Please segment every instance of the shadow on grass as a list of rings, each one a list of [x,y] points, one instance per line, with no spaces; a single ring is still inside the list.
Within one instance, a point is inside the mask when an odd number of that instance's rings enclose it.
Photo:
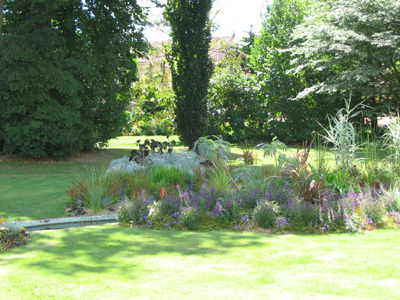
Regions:
[[[246,234],[224,231],[196,232],[172,231],[159,231],[148,229],[138,229],[107,226],[88,227],[48,232],[34,233],[31,242],[26,246],[15,251],[17,255],[12,255],[7,259],[7,263],[16,263],[51,274],[57,274],[68,276],[80,273],[118,272],[119,275],[126,275],[132,278],[132,271],[136,268],[143,269],[143,260],[159,256],[165,259],[176,256],[212,257],[227,254],[235,249],[259,247],[267,245],[264,238],[269,235]],[[17,254],[19,252],[25,253],[29,258]]]

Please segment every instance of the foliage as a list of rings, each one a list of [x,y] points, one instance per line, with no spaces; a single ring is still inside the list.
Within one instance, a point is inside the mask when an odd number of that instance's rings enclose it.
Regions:
[[[216,167],[214,168],[210,168],[207,170],[208,186],[212,188],[217,194],[222,195],[227,191],[231,189],[232,185],[232,183],[224,169],[221,167]]]
[[[172,194],[169,194],[166,198],[161,201],[160,200],[159,207],[158,205],[160,215],[164,216],[168,216],[180,212],[181,205],[181,201],[180,197],[177,196]]]
[[[257,159],[257,155],[256,151],[258,147],[259,148],[263,146],[263,144],[261,143],[257,145],[252,148],[250,146],[247,139],[246,139],[244,144],[241,148],[243,153],[242,156],[244,163],[249,165],[253,165],[256,163]]]
[[[273,223],[275,219],[279,212],[279,206],[274,202],[270,201],[266,200],[268,201],[259,201],[256,206],[254,210],[254,215],[256,220],[262,228],[269,228]]]
[[[349,192],[350,190],[350,184],[351,172],[347,169],[338,168],[335,172],[329,173],[331,172],[325,172],[324,177],[325,183],[327,187],[332,189],[341,194],[345,194]]]
[[[181,208],[181,217],[182,225],[188,229],[189,230],[194,230],[198,229],[200,221],[200,217],[198,209],[194,207],[185,207]]]
[[[333,150],[335,157],[337,168],[348,169],[353,172],[356,159],[356,152],[359,146],[357,145],[356,138],[356,131],[350,119],[354,118],[361,113],[361,110],[355,111],[363,104],[361,103],[351,109],[351,95],[349,101],[345,100],[345,108],[340,109],[337,113],[335,118],[330,116],[329,121],[329,128],[323,128],[326,134],[321,136],[328,142],[333,145]]]
[[[174,167],[179,169],[185,172],[189,172],[194,176],[200,166],[201,161],[199,157],[195,152],[191,151],[184,151],[175,151],[171,153],[161,155],[157,153],[150,152],[143,163],[137,163],[133,160],[130,161],[128,157],[125,157],[113,160],[110,163],[107,172],[115,172],[120,171],[129,173],[133,173],[149,168],[158,166],[167,168]]]
[[[116,184],[115,177],[112,173],[111,176],[113,176],[114,180],[107,180],[107,175],[104,171],[99,174],[94,168],[87,168],[85,174],[76,174],[75,179],[68,191],[69,199],[70,203],[74,204],[77,201],[81,201],[86,211],[93,213],[97,213],[101,211],[110,207],[117,199],[111,197],[112,193],[108,188],[108,184]],[[121,189],[117,185],[118,190]]]
[[[291,38],[300,42],[296,45],[292,45],[293,61],[293,70],[296,75],[311,70],[316,74],[314,82],[299,94],[300,98],[312,94],[323,94],[328,95],[337,94],[341,97],[341,92],[353,90],[356,96],[365,100],[367,105],[376,108],[376,112],[366,109],[366,114],[370,117],[380,112],[386,107],[393,109],[397,108],[400,85],[399,76],[399,68],[400,54],[398,50],[400,45],[400,30],[398,25],[400,18],[400,3],[396,0],[357,0],[353,1],[318,1],[314,8],[306,18],[304,23],[298,26]]]
[[[165,67],[158,71],[153,71],[153,65],[149,62],[149,67],[147,71],[131,89],[130,94],[130,104],[125,113],[128,119],[127,124],[123,130],[124,135],[164,135],[169,136],[174,134],[175,125],[174,122],[174,95],[170,81],[170,76],[165,72]],[[160,66],[166,66],[163,61]]]
[[[155,195],[159,195],[164,187],[167,193],[172,193],[176,188],[180,186],[184,187],[188,186],[193,183],[194,183],[194,179],[192,175],[189,171],[182,170],[176,167],[170,167],[156,166],[158,167],[153,167],[148,170],[148,180],[150,184],[150,191]]]
[[[283,143],[279,141],[277,137],[274,137],[270,143],[267,143],[261,147],[264,149],[264,156],[273,156],[274,158],[276,168],[278,165],[277,153],[278,154],[279,154],[279,150],[284,151],[288,149],[288,147]]]
[[[221,168],[225,171],[226,175],[237,190],[239,189],[234,179],[232,178],[231,173],[228,169],[226,165],[228,161],[228,156],[230,153],[230,145],[231,144],[216,136],[212,136],[210,137],[200,137],[194,144],[194,150],[201,156],[211,163],[214,167]],[[223,176],[220,176],[219,179],[223,179]],[[214,174],[217,176],[219,174]]]
[[[136,79],[137,67],[135,58],[143,54],[147,48],[139,26],[144,24],[144,13],[134,0],[120,1],[83,1],[67,0],[45,1],[33,0],[28,2],[20,0],[16,1],[5,1],[5,22],[0,42],[0,104],[2,108],[0,112],[0,147],[3,152],[36,158],[49,157],[61,159],[78,152],[90,151],[97,147],[103,147],[107,142],[122,126],[125,121],[124,111],[127,103],[127,94],[130,84]]]
[[[26,229],[17,225],[11,221],[7,221],[3,218],[0,218],[0,232],[0,253],[1,253],[16,247],[22,246],[28,243],[30,236],[25,230]]]
[[[211,79],[208,97],[208,112],[209,110],[208,134],[216,135],[220,135],[225,139],[231,142],[239,142],[247,138],[258,138],[263,135],[259,130],[262,123],[261,113],[264,109],[256,97],[257,87],[253,76],[244,72],[241,67],[241,60],[231,52],[227,52],[222,62],[217,67]]]
[[[209,19],[209,15],[212,4],[212,0],[168,0],[164,12],[164,17],[171,28],[172,45],[167,50],[167,61],[169,62],[172,78],[172,84],[175,95],[175,100],[176,130],[183,144],[192,148],[195,141],[204,134],[207,126],[207,119],[206,96],[213,67],[208,53],[211,39],[211,25]]]
[[[397,165],[400,160],[400,122],[399,117],[398,115],[396,119],[392,117],[390,122],[387,127],[387,132],[383,135],[384,139],[384,142],[387,148],[391,150],[393,159]]]
[[[241,216],[243,215],[238,214],[236,218],[235,218],[233,222],[234,224],[233,228],[238,231],[247,231],[254,230],[256,227],[255,215],[250,216],[246,214],[247,215]]]
[[[123,224],[128,224],[132,223],[132,224],[140,226],[148,224],[147,220],[149,215],[149,208],[150,202],[145,198],[135,200],[131,201],[126,200],[120,203],[117,210],[117,217],[119,222]]]
[[[262,105],[264,125],[259,127],[269,139],[276,136],[285,141],[300,141],[308,139],[316,128],[314,120],[325,116],[326,110],[321,114],[321,110],[326,109],[326,99],[321,103],[315,99],[310,98],[304,99],[296,99],[297,94],[304,89],[305,82],[304,78],[309,74],[296,74],[290,73],[292,57],[285,49],[294,45],[296,41],[291,41],[290,36],[296,25],[302,23],[307,10],[307,1],[297,0],[275,0],[268,8],[261,31],[252,50],[250,59],[256,75],[256,80],[260,87],[258,98]]]

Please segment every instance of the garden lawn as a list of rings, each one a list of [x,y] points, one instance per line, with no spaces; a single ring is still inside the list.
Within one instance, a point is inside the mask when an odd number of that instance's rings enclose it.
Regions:
[[[400,230],[381,230],[361,234],[321,235],[271,235],[267,233],[243,233],[222,231],[204,232],[162,231],[126,228],[105,225],[46,232],[33,233],[30,244],[0,255],[0,298],[5,299],[400,299],[400,263],[398,251]]]
[[[68,201],[66,192],[72,181],[75,173],[85,172],[87,168],[93,168],[99,172],[104,172],[112,159],[121,157],[127,155],[127,151],[111,149],[106,150],[92,154],[88,154],[73,158],[65,162],[20,160],[11,160],[0,162],[0,217],[11,218],[13,221],[51,218],[64,216],[64,208]]]

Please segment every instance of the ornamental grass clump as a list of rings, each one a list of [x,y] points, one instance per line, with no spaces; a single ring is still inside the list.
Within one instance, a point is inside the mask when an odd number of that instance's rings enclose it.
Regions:
[[[185,170],[182,170],[176,167],[170,167],[159,166],[155,167],[151,167],[148,171],[148,180],[150,187],[150,192],[154,195],[159,195],[164,186],[167,193],[176,192],[175,186],[181,186],[185,187],[194,184],[194,178],[193,174]]]
[[[74,181],[68,192],[70,202],[73,206],[78,201],[83,202],[83,206],[86,212],[97,213],[108,208],[118,200],[112,197],[109,188],[110,180],[107,179],[107,173],[103,172],[98,172],[93,168],[86,168],[86,173],[77,173]],[[116,181],[111,181],[115,186],[110,189],[122,193],[119,187],[115,187]]]

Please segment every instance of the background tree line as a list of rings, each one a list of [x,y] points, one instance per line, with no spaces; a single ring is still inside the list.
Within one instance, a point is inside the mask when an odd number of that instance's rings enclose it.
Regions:
[[[208,134],[218,134],[231,141],[238,142],[245,139],[270,140],[276,136],[282,141],[295,142],[310,139],[321,123],[326,122],[326,117],[344,106],[344,101],[352,92],[354,104],[364,101],[363,113],[376,127],[376,116],[398,109],[400,82],[400,3],[395,0],[314,1],[300,0],[274,0],[265,13],[263,28],[258,36],[251,32],[244,45],[226,49],[225,59],[213,67],[208,54],[211,38],[211,25],[209,16],[213,1],[167,0],[164,16],[171,29],[172,42],[167,50],[167,58],[172,77],[174,120],[176,130],[184,144],[190,147],[198,137]],[[148,48],[140,28],[146,24],[145,11],[134,1],[93,0],[89,1],[67,0],[48,0],[10,1],[4,0],[4,20],[0,40],[0,145],[3,152],[36,157],[49,156],[59,158],[104,145],[127,124],[124,112],[146,80],[137,85],[132,93],[131,85],[137,78],[137,64],[135,58],[145,54]],[[153,91],[156,84],[150,83]],[[147,100],[138,102],[149,104]]]

